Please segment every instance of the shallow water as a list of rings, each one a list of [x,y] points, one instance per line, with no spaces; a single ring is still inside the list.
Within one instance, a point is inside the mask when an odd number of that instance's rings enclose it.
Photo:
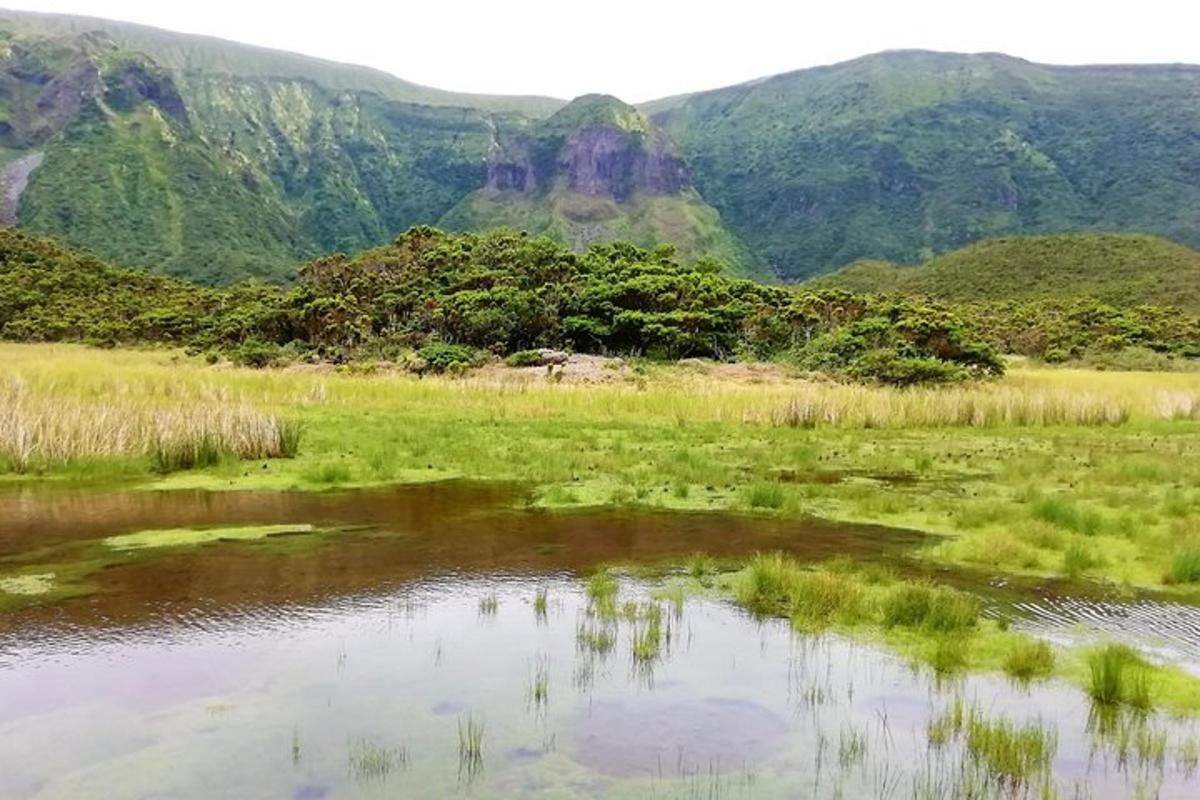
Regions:
[[[264,604],[317,600],[357,592],[395,589],[416,578],[449,574],[580,572],[609,561],[654,563],[700,551],[718,558],[778,549],[814,561],[839,554],[873,558],[893,554],[922,540],[921,534],[880,527],[701,513],[680,514],[639,510],[607,510],[579,514],[523,509],[518,489],[459,481],[405,487],[329,493],[277,492],[143,492],[29,491],[0,493],[0,559],[41,547],[55,547],[67,554],[46,556],[52,562],[68,558],[72,544],[145,529],[291,523],[352,528],[336,546],[284,551],[261,543],[207,547],[106,569],[94,578],[104,590],[97,595],[46,609],[0,617],[0,631],[25,624],[40,628],[55,621],[83,625],[126,625],[148,620]]]
[[[162,496],[43,495],[44,515],[29,496],[0,499],[1,534],[10,553],[27,546],[40,518],[59,543],[148,527],[302,521],[373,526],[332,544],[294,554],[268,551],[249,543],[211,545],[186,554],[106,570],[101,594],[51,610],[21,612],[0,638],[0,797],[28,798],[661,797],[954,797],[972,768],[959,741],[931,748],[926,727],[957,695],[978,703],[987,716],[1053,722],[1059,733],[1054,778],[1065,797],[1195,796],[1196,777],[1176,746],[1200,735],[1194,724],[1152,719],[1137,724],[1169,740],[1162,762],[1096,743],[1085,698],[1077,689],[1051,683],[1024,690],[998,677],[976,677],[945,684],[876,648],[831,637],[800,637],[781,621],[757,622],[727,603],[711,600],[661,601],[663,640],[657,657],[635,658],[632,644],[647,622],[599,617],[576,575],[601,560],[655,560],[700,549],[727,555],[779,548],[818,558],[840,550],[876,556],[912,538],[875,529],[724,517],[639,513],[572,515],[513,512],[510,491],[480,497],[462,485],[385,492],[311,496],[198,495],[168,500]],[[482,757],[463,757],[460,726],[482,725]],[[651,603],[654,583],[623,579],[622,598]],[[1019,796],[1035,787],[991,786],[998,795]],[[610,632],[610,651],[580,633]],[[544,615],[534,605],[539,590],[548,598]]]

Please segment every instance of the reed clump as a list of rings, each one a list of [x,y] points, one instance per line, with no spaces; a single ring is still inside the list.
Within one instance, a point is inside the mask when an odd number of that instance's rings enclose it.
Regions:
[[[1003,666],[1006,673],[1017,680],[1024,682],[1047,677],[1054,671],[1055,657],[1053,649],[1047,642],[1035,639],[1022,639],[1013,645],[1006,656]]]
[[[195,399],[167,399],[119,391],[84,396],[53,386],[32,386],[21,378],[0,378],[0,458],[14,471],[25,472],[88,460],[124,457],[146,457],[155,470],[162,473],[212,466],[225,459],[291,458],[297,454],[301,437],[300,425],[244,404]]]
[[[1182,549],[1176,553],[1172,560],[1168,576],[1171,583],[1185,584],[1200,583],[1200,547],[1190,546]]]
[[[393,771],[407,767],[409,760],[408,748],[385,748],[365,739],[359,739],[353,746],[348,757],[348,771],[352,778],[359,781],[385,780]],[[294,760],[298,759],[299,747],[298,741],[294,740],[293,745]]]
[[[1103,706],[1127,705],[1136,709],[1148,709],[1151,705],[1150,676],[1151,668],[1138,652],[1129,646],[1113,643],[1099,648],[1091,652],[1088,657],[1089,694],[1095,702]]]
[[[989,781],[1018,796],[1019,792],[1050,772],[1057,749],[1057,734],[1054,728],[1039,721],[1020,724],[1004,717],[988,720],[975,704],[968,705],[957,696],[950,707],[942,714],[930,722],[927,731],[928,741],[935,747],[942,747],[952,740],[962,740],[969,759],[985,773]]]

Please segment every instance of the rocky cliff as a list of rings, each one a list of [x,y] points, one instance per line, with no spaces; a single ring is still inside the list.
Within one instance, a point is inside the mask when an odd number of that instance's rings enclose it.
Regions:
[[[464,230],[502,226],[549,234],[580,250],[595,241],[624,239],[647,245],[671,241],[686,259],[710,254],[743,273],[752,270],[752,260],[720,223],[719,215],[701,199],[692,186],[685,163],[666,134],[634,108],[609,95],[586,95],[571,102],[546,120],[496,134],[488,153],[486,186],[466,198],[444,217],[441,224]]]

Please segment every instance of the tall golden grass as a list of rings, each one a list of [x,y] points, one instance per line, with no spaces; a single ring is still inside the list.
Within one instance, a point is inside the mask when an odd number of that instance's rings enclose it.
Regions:
[[[94,456],[138,454],[193,447],[202,461],[210,447],[248,459],[287,454],[295,448],[295,429],[284,421],[300,414],[319,426],[321,412],[353,413],[364,410],[411,417],[415,425],[427,414],[461,414],[466,435],[472,420],[495,418],[629,422],[718,423],[805,427],[904,428],[974,426],[1120,425],[1125,423],[1200,419],[1200,373],[1123,373],[1018,367],[996,382],[936,388],[900,389],[797,380],[766,372],[746,379],[716,377],[693,369],[651,368],[647,374],[596,384],[557,382],[524,374],[486,371],[461,378],[417,378],[402,374],[346,375],[318,369],[251,370],[213,367],[164,351],[100,351],[65,345],[0,345],[0,457],[19,467],[45,460],[58,462]]]
[[[56,390],[53,384],[30,384],[21,377],[0,375],[0,458],[12,469],[23,472],[39,464],[61,464],[80,460],[117,456],[146,455],[163,471],[210,465],[227,456],[239,458],[264,458],[294,455],[297,443],[297,429],[277,416],[260,411],[246,404],[195,400],[169,401],[128,391],[104,395],[83,396]]]

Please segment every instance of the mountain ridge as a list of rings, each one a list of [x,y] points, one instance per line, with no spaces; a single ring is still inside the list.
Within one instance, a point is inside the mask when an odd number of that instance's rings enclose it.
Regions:
[[[222,40],[91,18],[0,11],[0,218],[123,263],[216,284],[251,277],[286,283],[300,263],[324,253],[363,249],[417,224],[444,224],[461,229],[505,225],[550,233],[576,247],[603,236],[674,240],[685,258],[707,253],[752,272],[798,281],[865,258],[914,264],[985,238],[1081,231],[1147,232],[1200,247],[1200,154],[1200,65],[1042,65],[1009,55],[896,50],[631,106],[609,96],[591,95],[573,100],[469,95],[430,89],[376,71]],[[629,192],[520,192],[499,184],[534,165],[504,160],[504,147],[531,138],[564,138],[595,127],[589,113],[608,114],[614,134],[594,137],[593,154],[627,136],[646,137],[627,154],[663,148],[672,158],[616,161],[673,167],[653,177],[642,171]],[[557,169],[560,145],[539,154]],[[670,193],[652,187],[676,174]]]
[[[216,50],[242,50],[243,71],[239,72],[226,62],[224,73],[236,77],[294,77],[297,72],[314,70],[325,77],[324,88],[335,90],[368,90],[394,101],[483,109],[500,112],[515,111],[533,116],[548,115],[568,101],[540,95],[496,95],[452,91],[411,82],[378,68],[314,56],[202,34],[185,33],[138,23],[90,16],[0,9],[0,24],[32,32],[51,32],[71,36],[102,30],[125,48],[141,52],[167,67],[184,71],[211,71],[208,66],[221,57],[212,55]],[[267,66],[247,71],[243,68],[257,59]],[[173,44],[163,39],[178,40]]]

